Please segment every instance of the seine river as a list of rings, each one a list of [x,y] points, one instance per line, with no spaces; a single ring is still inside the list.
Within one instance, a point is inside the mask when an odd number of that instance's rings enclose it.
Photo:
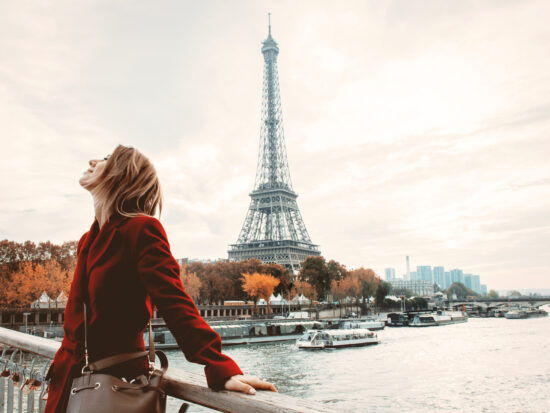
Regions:
[[[550,317],[535,319],[517,320],[472,318],[466,323],[436,327],[416,328],[388,328],[378,332],[382,344],[360,348],[314,351],[296,350],[294,343],[268,344],[227,347],[224,351],[237,362],[245,373],[262,377],[274,383],[281,393],[322,402],[337,410],[346,412],[435,411],[537,412],[550,411]],[[203,367],[189,364],[179,351],[168,351],[171,366],[201,373]],[[175,400],[169,400],[169,412],[176,412],[182,402]],[[190,406],[189,412],[205,412],[205,408]]]

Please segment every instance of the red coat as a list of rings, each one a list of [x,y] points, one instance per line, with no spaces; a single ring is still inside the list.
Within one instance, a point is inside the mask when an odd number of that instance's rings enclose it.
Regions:
[[[201,317],[191,298],[186,293],[179,278],[179,266],[171,254],[165,231],[159,221],[153,217],[143,216],[129,218],[115,215],[99,230],[97,220],[79,242],[77,250],[77,263],[65,313],[63,342],[54,359],[50,374],[51,380],[45,413],[64,412],[67,405],[72,378],[79,376],[83,363],[84,324],[83,309],[83,300],[87,291],[89,297],[88,322],[88,344],[90,362],[115,354],[144,350],[143,333],[152,314],[152,307],[156,306],[186,357],[189,361],[205,365],[205,372],[208,385],[213,388],[221,388],[228,378],[242,372],[233,360],[221,353],[221,339]],[[148,365],[144,358],[128,362],[111,369],[110,374],[132,378],[144,372]]]

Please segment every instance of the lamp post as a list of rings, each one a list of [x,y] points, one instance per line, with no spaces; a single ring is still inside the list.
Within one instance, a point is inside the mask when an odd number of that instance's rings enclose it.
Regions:
[[[28,316],[32,314],[30,312],[27,312],[23,313],[23,314],[25,321],[25,333],[28,334]]]

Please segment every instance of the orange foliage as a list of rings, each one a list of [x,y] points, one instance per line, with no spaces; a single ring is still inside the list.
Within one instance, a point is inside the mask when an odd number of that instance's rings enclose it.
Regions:
[[[314,287],[309,283],[305,281],[296,280],[293,285],[291,293],[292,298],[296,296],[303,295],[307,298],[311,300],[317,299],[317,293]]]
[[[280,280],[271,275],[255,272],[253,273],[243,273],[241,278],[243,283],[242,287],[245,292],[256,301],[263,298],[268,301],[275,288],[280,282]]]
[[[200,295],[200,290],[202,286],[202,282],[198,277],[195,272],[189,272],[183,267],[180,272],[180,278],[183,284],[185,290],[194,301],[196,302]]]
[[[331,283],[331,292],[334,298],[338,299],[342,299],[348,297],[356,297],[360,294],[361,288],[361,284],[359,278],[349,275],[340,280],[333,280]]]
[[[54,260],[49,260],[41,264],[34,264],[29,261],[22,262],[17,271],[11,274],[11,279],[5,291],[5,299],[7,303],[12,306],[27,307],[45,291],[52,299],[56,299],[62,291],[67,295],[69,291],[72,277],[74,269],[70,268],[66,270],[62,269],[59,263]]]

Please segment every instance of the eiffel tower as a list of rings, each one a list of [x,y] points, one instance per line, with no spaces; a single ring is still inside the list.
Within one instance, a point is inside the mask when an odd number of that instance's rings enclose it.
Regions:
[[[293,190],[285,147],[280,94],[277,66],[278,46],[271,35],[271,25],[269,19],[269,30],[267,39],[262,43],[262,52],[264,59],[262,117],[259,155],[254,190],[250,193],[251,203],[237,242],[231,245],[228,252],[230,261],[236,261],[257,258],[267,263],[278,263],[294,271],[299,269],[302,262],[309,256],[320,255],[319,246],[312,243],[301,216],[296,200],[298,196]]]

